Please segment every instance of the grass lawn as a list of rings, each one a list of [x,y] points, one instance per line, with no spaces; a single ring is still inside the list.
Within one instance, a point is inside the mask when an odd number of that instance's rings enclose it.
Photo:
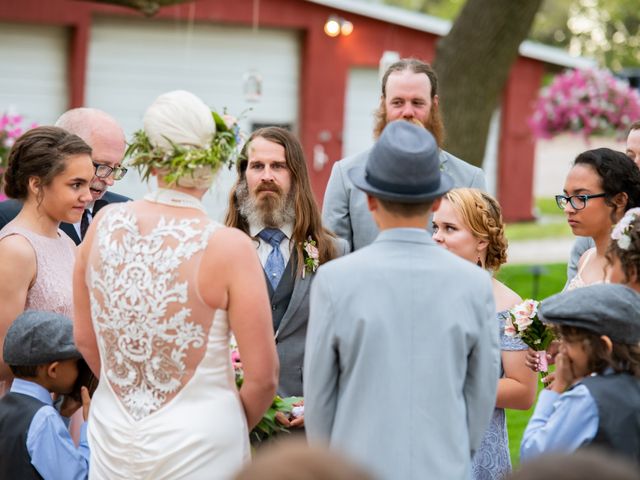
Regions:
[[[531,409],[526,411],[518,410],[506,410],[507,424],[510,454],[513,468],[517,467],[519,464],[519,453],[520,445],[523,433],[527,425],[529,419],[533,412],[535,406],[535,402]],[[538,394],[543,387],[541,382],[538,383]]]
[[[537,293],[534,292],[535,286],[535,282],[533,272],[533,266],[529,265],[507,265],[500,269],[497,275],[498,279],[521,296],[523,299],[535,297],[536,300],[541,300],[553,294],[560,292],[566,283],[566,263],[556,263],[539,266],[540,270],[540,274],[538,278]]]
[[[564,212],[558,207],[556,202],[555,197],[540,197],[535,199],[535,206],[537,214],[545,216],[558,216],[564,218]]]
[[[564,212],[558,208],[554,198],[550,197],[544,197],[535,199],[536,221],[506,224],[505,231],[507,238],[511,241],[541,239],[543,238],[566,237],[572,236],[572,232],[567,223]]]
[[[497,278],[515,291],[524,299],[534,297],[533,291],[534,287],[533,277],[530,265],[504,266],[498,273]],[[562,290],[566,281],[566,263],[550,264],[542,266],[543,270],[539,278],[538,291],[535,300],[541,300]],[[533,406],[529,411],[510,410],[506,411],[511,457],[514,468],[519,464],[519,448],[523,432],[533,411]],[[543,385],[539,383],[539,391]]]
[[[512,223],[505,226],[505,235],[511,241],[531,240],[547,238],[570,237],[573,235],[571,230],[564,218],[555,219],[546,221]]]

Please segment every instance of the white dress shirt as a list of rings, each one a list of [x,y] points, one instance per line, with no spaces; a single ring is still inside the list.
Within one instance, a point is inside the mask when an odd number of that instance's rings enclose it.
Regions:
[[[249,228],[251,237],[256,245],[256,249],[263,269],[267,261],[267,259],[273,248],[269,243],[261,239],[258,235],[265,227],[262,225],[250,225]],[[291,255],[292,245],[290,240],[293,233],[293,223],[288,223],[283,225],[279,228],[285,235],[280,244],[280,250],[284,259],[285,267],[288,263]]]
[[[88,219],[90,224],[93,219],[93,214],[92,214],[95,203],[94,201],[91,202],[86,205],[85,210],[89,210]],[[81,220],[76,223],[73,224],[75,230],[78,235],[79,238],[82,239],[81,230]]]

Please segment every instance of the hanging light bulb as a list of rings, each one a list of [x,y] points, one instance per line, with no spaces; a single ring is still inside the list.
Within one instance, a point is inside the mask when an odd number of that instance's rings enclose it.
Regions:
[[[348,36],[352,33],[354,28],[352,23],[351,22],[346,20],[342,20],[340,29],[340,33],[344,36]]]
[[[339,35],[341,31],[341,27],[339,19],[335,16],[330,16],[326,22],[324,26],[324,30],[327,35],[331,37],[335,37]]]
[[[260,102],[262,95],[263,84],[262,75],[256,70],[252,69],[244,74],[243,79],[243,91],[246,102]]]

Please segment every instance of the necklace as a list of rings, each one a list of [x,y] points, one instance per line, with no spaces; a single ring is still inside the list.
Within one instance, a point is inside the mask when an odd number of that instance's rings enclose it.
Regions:
[[[205,213],[207,213],[201,201],[194,196],[175,190],[159,188],[157,191],[149,193],[144,196],[144,199],[151,202],[176,207],[197,209]]]

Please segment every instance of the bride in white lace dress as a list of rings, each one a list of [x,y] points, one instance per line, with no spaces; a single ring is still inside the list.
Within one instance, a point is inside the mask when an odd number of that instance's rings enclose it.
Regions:
[[[80,250],[74,275],[75,333],[78,347],[101,381],[91,404],[88,432],[91,451],[90,478],[121,479],[197,479],[230,478],[249,457],[248,430],[256,424],[273,399],[277,378],[277,362],[265,281],[255,249],[246,235],[209,220],[199,200],[212,181],[211,171],[202,177],[182,176],[175,187],[165,182],[165,174],[174,173],[167,165],[176,152],[171,144],[190,147],[195,152],[209,149],[215,130],[210,111],[198,98],[186,92],[173,92],[160,96],[144,115],[145,132],[153,148],[146,167],[158,174],[159,190],[138,201],[104,208],[91,225]],[[244,384],[238,392],[230,360],[229,337],[233,330],[243,359]]]

